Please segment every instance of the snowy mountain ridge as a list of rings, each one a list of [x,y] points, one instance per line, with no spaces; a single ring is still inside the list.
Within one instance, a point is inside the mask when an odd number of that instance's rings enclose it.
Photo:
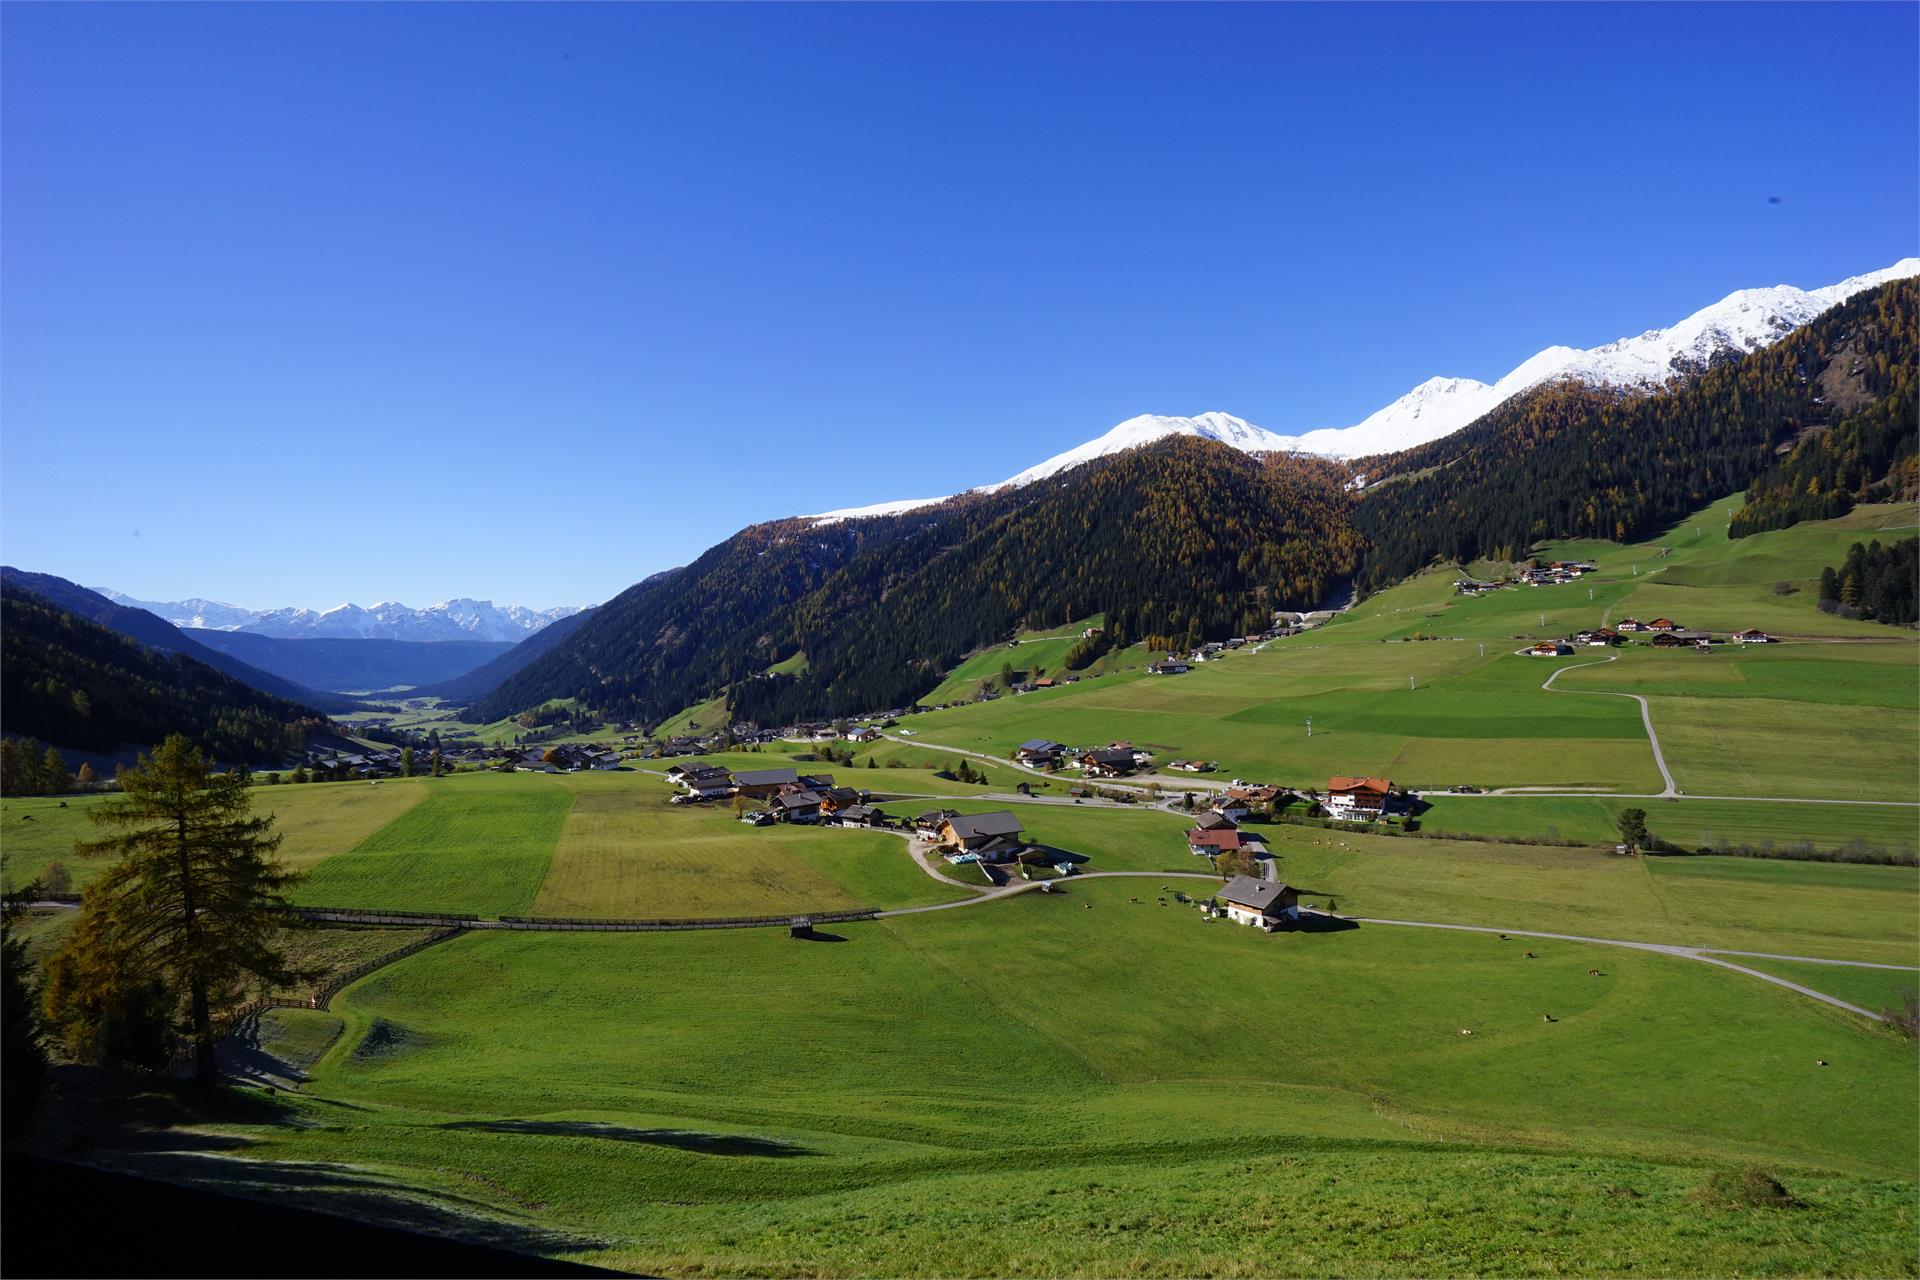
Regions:
[[[146,602],[113,590],[94,588],[115,603],[151,612],[180,627],[246,632],[282,638],[343,638],[427,641],[469,640],[519,642],[554,622],[579,612],[581,607],[564,605],[542,611],[518,605],[496,606],[491,601],[455,598],[421,609],[394,602],[381,602],[369,608],[347,603],[325,611],[294,607],[266,610],[248,610],[238,606],[197,598],[173,602]]]
[[[1889,267],[1808,291],[1786,285],[1740,290],[1674,324],[1584,350],[1558,345],[1544,348],[1492,384],[1465,377],[1432,377],[1353,426],[1281,435],[1217,410],[1190,417],[1144,414],[1125,420],[1099,437],[1054,456],[998,484],[981,487],[988,492],[1035,482],[1097,458],[1179,434],[1214,439],[1247,452],[1304,452],[1343,459],[1398,452],[1459,431],[1513,396],[1550,382],[1570,380],[1593,386],[1646,392],[1700,372],[1717,361],[1741,355],[1771,343],[1857,293],[1892,280],[1920,275],[1920,257],[1907,257]],[[893,514],[946,500],[934,498],[822,513],[815,521]]]

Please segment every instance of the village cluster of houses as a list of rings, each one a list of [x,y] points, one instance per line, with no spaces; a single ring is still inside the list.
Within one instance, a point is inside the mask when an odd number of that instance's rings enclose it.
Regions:
[[[569,773],[593,770],[610,771],[625,767],[623,758],[618,752],[606,747],[590,744],[562,744],[544,750],[532,749],[517,751],[509,755],[508,762],[514,772],[552,773]]]
[[[1478,596],[1508,587],[1557,585],[1576,581],[1587,574],[1597,572],[1597,564],[1585,561],[1555,561],[1542,565],[1533,565],[1522,569],[1510,578],[1483,580],[1468,578],[1456,580],[1455,589],[1459,595]]]
[[[1624,642],[1630,634],[1650,634],[1652,647],[1661,649],[1684,648],[1704,650],[1721,641],[1710,632],[1688,629],[1671,619],[1662,617],[1646,622],[1635,619],[1624,619],[1615,627],[1604,627],[1578,632],[1564,640],[1540,641],[1524,651],[1532,656],[1566,656],[1579,647],[1605,647]],[[1759,629],[1749,628],[1732,633],[1728,638],[1739,645],[1776,643],[1775,637]]]
[[[1115,741],[1100,747],[1076,747],[1045,739],[1031,739],[1020,744],[1013,753],[1013,760],[1032,768],[1076,770],[1091,778],[1120,778],[1151,765],[1154,760],[1151,752],[1135,748],[1131,742]]]

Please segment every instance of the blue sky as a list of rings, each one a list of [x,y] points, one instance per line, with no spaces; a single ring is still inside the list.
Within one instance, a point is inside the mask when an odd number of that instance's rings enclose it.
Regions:
[[[157,599],[201,595],[256,607],[474,596],[537,605],[601,599],[757,520],[990,483],[1140,412],[1228,411],[1280,432],[1349,425],[1430,375],[1497,376],[1550,342],[1585,346],[1671,322],[1741,286],[1827,284],[1916,252],[1916,8],[1912,5],[1445,6],[92,6],[8,5],[0,93],[0,548],[7,562]]]

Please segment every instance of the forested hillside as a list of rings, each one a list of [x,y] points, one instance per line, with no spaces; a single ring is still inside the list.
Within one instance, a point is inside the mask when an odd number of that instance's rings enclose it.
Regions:
[[[27,591],[56,607],[101,625],[161,653],[185,655],[268,695],[327,712],[347,711],[359,704],[353,699],[312,689],[296,681],[257,668],[237,657],[208,648],[165,620],[145,610],[120,605],[91,590],[54,575],[30,572],[8,566],[0,569],[0,584]]]
[[[1917,282],[1908,279],[1865,292],[1769,347],[1713,367],[1658,394],[1638,395],[1563,382],[1508,401],[1463,431],[1410,451],[1358,465],[1372,483],[1356,496],[1345,465],[1296,454],[1255,456],[1185,434],[1095,460],[1030,485],[967,495],[895,516],[825,522],[794,518],[747,528],[689,565],[634,586],[477,698],[470,714],[487,721],[563,696],[606,713],[653,722],[729,689],[735,714],[765,724],[907,704],[966,656],[1023,628],[1051,628],[1104,612],[1110,641],[1175,648],[1265,627],[1274,609],[1312,607],[1345,575],[1377,589],[1441,560],[1520,559],[1543,540],[1574,535],[1631,540],[1725,495],[1753,486],[1753,506],[1735,518],[1736,533],[1837,513],[1859,498],[1913,489]],[[771,676],[767,668],[804,650],[806,670]]]
[[[268,695],[184,655],[161,653],[15,586],[7,586],[0,598],[0,728],[6,735],[37,738],[62,747],[107,752],[126,746],[149,747],[174,732],[186,733],[218,760],[270,764],[299,748],[306,728],[325,723],[304,706]]]
[[[1769,347],[1708,370],[1674,391],[1632,397],[1565,383],[1509,401],[1461,432],[1399,455],[1360,466],[1375,482],[1360,506],[1359,524],[1371,544],[1362,575],[1363,587],[1384,586],[1441,559],[1518,559],[1536,542],[1561,535],[1633,539],[1711,500],[1767,480],[1779,448],[1799,438],[1808,451],[1804,470],[1789,460],[1776,485],[1803,484],[1830,461],[1826,483],[1868,488],[1900,454],[1897,436],[1913,422],[1916,281],[1904,279],[1860,295]],[[1794,515],[1777,503],[1772,527],[1827,510]]]
[[[964,654],[1024,626],[1053,626],[1104,611],[1111,627],[1132,638],[1155,636],[1173,644],[1264,627],[1275,607],[1309,607],[1354,566],[1360,552],[1342,466],[1308,458],[1255,459],[1212,441],[1180,438],[1092,463],[1056,480],[993,494],[973,494],[899,516],[833,522],[779,521],[747,529],[681,570],[631,589],[606,605],[576,635],[478,701],[471,714],[492,719],[549,698],[575,696],[612,714],[656,720],[732,684],[738,713],[764,721],[794,714],[832,714],[911,700]],[[810,660],[805,674],[760,678],[768,667],[802,648]]]

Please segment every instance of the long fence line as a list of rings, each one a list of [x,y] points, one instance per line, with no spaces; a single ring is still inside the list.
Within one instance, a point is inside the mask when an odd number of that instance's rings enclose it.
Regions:
[[[297,913],[310,921],[391,926],[445,925],[457,929],[486,929],[534,931],[638,932],[752,928],[871,920],[880,917],[880,908],[864,908],[826,912],[791,912],[775,915],[704,918],[609,919],[506,916],[495,918],[442,913],[382,911],[324,907],[301,907]]]

